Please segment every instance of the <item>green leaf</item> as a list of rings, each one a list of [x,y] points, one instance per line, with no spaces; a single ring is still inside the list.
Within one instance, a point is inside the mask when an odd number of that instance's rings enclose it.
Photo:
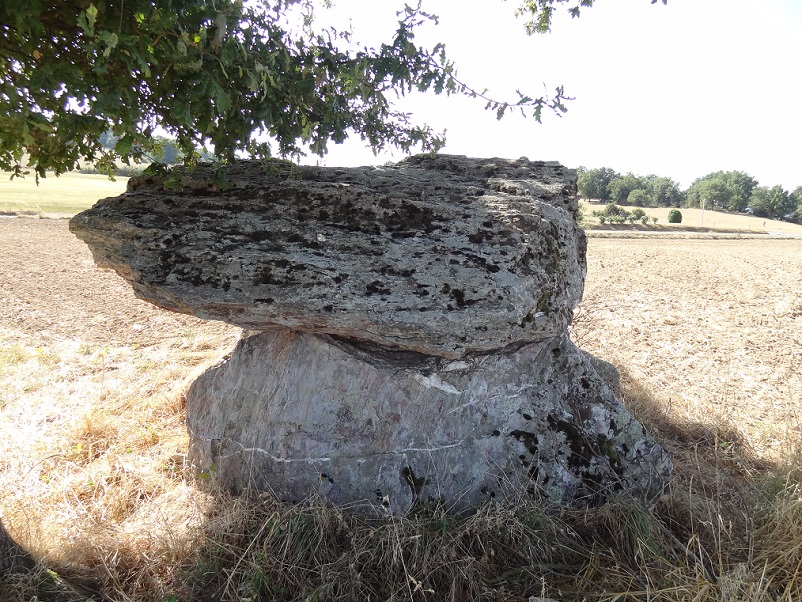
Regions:
[[[118,140],[115,146],[115,152],[119,155],[123,157],[130,155],[132,149],[135,142],[134,136],[127,134]]]
[[[218,114],[227,113],[231,109],[232,105],[232,101],[230,95],[224,90],[218,86],[215,95],[215,103],[218,110]]]
[[[94,29],[98,14],[98,9],[94,4],[90,4],[87,9],[79,14],[78,21],[79,26],[90,36],[94,36]]]
[[[104,57],[108,58],[111,54],[112,50],[118,45],[119,40],[117,34],[112,32],[102,31],[97,35],[106,46],[103,52]]]

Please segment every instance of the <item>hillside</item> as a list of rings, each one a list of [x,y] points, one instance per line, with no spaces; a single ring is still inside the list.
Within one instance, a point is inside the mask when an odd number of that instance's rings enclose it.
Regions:
[[[707,232],[714,233],[792,235],[802,236],[802,225],[752,216],[747,214],[739,214],[721,211],[703,210],[693,208],[679,208],[684,218],[681,224],[668,224],[668,213],[673,208],[642,208],[649,218],[658,217],[657,225],[628,224],[600,224],[598,218],[592,217],[592,212],[601,210],[605,207],[604,203],[581,201],[585,217],[583,224],[586,230],[596,231],[663,232],[670,234],[682,232],[703,233]],[[618,205],[630,212],[638,208],[633,206]]]

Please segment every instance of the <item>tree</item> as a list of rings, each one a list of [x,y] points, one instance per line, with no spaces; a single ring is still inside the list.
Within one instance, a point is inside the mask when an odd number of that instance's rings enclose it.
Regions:
[[[555,2],[563,3],[569,0],[523,0],[522,6],[515,13],[520,16],[527,16],[528,19],[525,23],[525,27],[528,33],[532,34],[533,32],[544,33],[550,31]],[[567,9],[573,18],[579,17],[582,8],[593,6],[594,0],[570,0],[575,4]],[[651,4],[657,4],[658,0],[651,0]],[[663,5],[667,4],[667,0],[662,0]]]
[[[683,217],[681,213],[678,209],[673,209],[668,212],[668,223],[681,223]]]
[[[39,177],[48,169],[60,174],[87,160],[108,172],[116,157],[138,160],[155,149],[153,134],[157,127],[176,138],[178,147],[191,160],[196,150],[211,144],[219,157],[231,161],[239,151],[257,157],[298,155],[306,148],[322,156],[330,142],[339,143],[354,133],[376,150],[391,146],[403,149],[439,150],[444,138],[427,126],[414,125],[407,114],[393,106],[390,97],[416,90],[481,97],[499,118],[512,108],[527,109],[538,121],[544,108],[565,112],[562,87],[551,97],[531,98],[522,94],[513,102],[497,102],[460,82],[440,43],[429,50],[414,43],[416,26],[436,18],[408,5],[400,13],[395,38],[377,48],[343,51],[352,34],[329,29],[316,30],[310,0],[266,0],[260,4],[229,0],[183,0],[110,2],[102,0],[2,2],[0,12],[0,168],[19,174],[24,153]],[[548,24],[554,0],[528,1],[526,10]],[[304,17],[298,33],[286,24],[292,9]],[[114,150],[105,149],[99,139],[110,130],[116,139]]]
[[[626,203],[629,195],[632,191],[644,187],[640,179],[632,173],[629,173],[624,176],[613,179],[608,185],[608,190],[612,202],[617,203]]]
[[[715,175],[709,175],[695,181],[686,193],[686,207],[704,207],[708,209],[725,208],[729,205],[731,193],[723,176],[723,172],[719,172]]]
[[[794,203],[796,203],[796,207],[794,211],[789,215],[787,219],[793,223],[802,224],[802,186],[798,186],[794,191],[789,194]]]
[[[792,214],[797,207],[797,200],[780,186],[777,185],[771,188],[764,186],[757,187],[753,192],[749,202],[749,205],[754,215],[761,217],[766,217],[783,219]]]
[[[651,198],[648,192],[639,188],[631,191],[627,198],[627,204],[639,207],[647,206],[650,204]],[[635,210],[642,212],[637,215],[636,219],[640,219],[644,215],[641,210]],[[632,215],[636,215],[634,211]]]
[[[726,173],[726,180],[727,186],[731,193],[730,201],[726,208],[730,211],[742,212],[747,208],[753,189],[758,185],[758,181],[744,172],[736,171],[732,171]]]
[[[755,179],[744,172],[737,171],[725,172],[718,170],[694,181],[686,194],[686,207],[701,207],[703,200],[707,209],[725,209],[730,211],[743,212],[748,205],[753,190],[758,183]]]
[[[666,207],[677,207],[681,205],[684,197],[680,189],[679,184],[672,179],[667,177],[661,177],[654,175],[649,175],[642,179],[646,182],[651,205]]]
[[[620,174],[614,170],[606,167],[591,169],[586,169],[581,167],[578,171],[578,190],[581,197],[588,199],[595,199],[605,201],[610,200],[610,195],[608,190],[608,186],[611,180],[620,177]]]

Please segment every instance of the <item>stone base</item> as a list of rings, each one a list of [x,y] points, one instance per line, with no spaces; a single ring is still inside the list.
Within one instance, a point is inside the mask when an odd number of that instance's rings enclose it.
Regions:
[[[283,330],[253,334],[240,341],[229,359],[204,373],[189,389],[187,403],[191,461],[198,471],[209,472],[224,487],[238,493],[246,489],[272,492],[278,499],[295,502],[317,493],[338,505],[371,505],[392,512],[407,512],[415,503],[439,500],[455,510],[465,510],[491,499],[509,502],[531,494],[553,502],[595,504],[621,489],[642,496],[659,495],[671,470],[671,460],[621,404],[566,335],[501,353],[452,361],[407,351],[394,351],[335,338]]]

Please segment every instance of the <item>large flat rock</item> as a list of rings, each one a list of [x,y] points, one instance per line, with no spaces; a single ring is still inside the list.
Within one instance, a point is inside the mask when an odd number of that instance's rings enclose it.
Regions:
[[[583,292],[586,240],[574,217],[577,207],[575,173],[555,163],[442,156],[415,156],[396,165],[347,169],[300,166],[278,161],[241,163],[223,168],[202,166],[190,174],[133,178],[125,195],[104,200],[71,220],[69,229],[88,244],[98,265],[112,268],[131,283],[138,297],[165,308],[258,330],[287,329],[340,336],[452,359],[553,338],[564,331]]]

